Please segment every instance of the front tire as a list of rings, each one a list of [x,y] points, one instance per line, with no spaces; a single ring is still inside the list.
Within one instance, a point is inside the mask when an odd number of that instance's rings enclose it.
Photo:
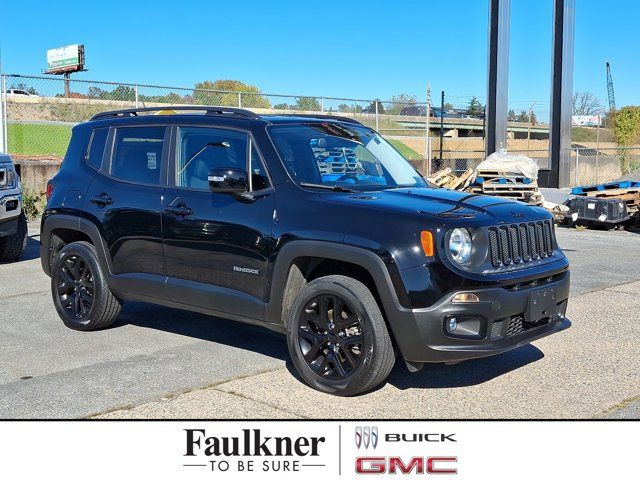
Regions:
[[[18,218],[18,223],[16,233],[6,237],[0,238],[0,261],[5,262],[11,262],[19,260],[26,248],[28,239],[28,228],[26,218],[23,212]]]
[[[352,278],[340,275],[331,275],[314,280],[303,287],[289,310],[286,318],[288,347],[295,368],[307,384],[320,391],[341,396],[352,396],[371,390],[380,384],[387,378],[395,363],[395,351],[383,315],[371,291],[362,283]]]
[[[58,253],[54,259],[51,278],[51,287],[52,295],[57,312],[65,325],[73,330],[88,331],[102,329],[108,327],[120,313],[121,303],[111,292],[106,282],[105,276],[99,262],[94,245],[87,242],[81,241],[65,245]]]

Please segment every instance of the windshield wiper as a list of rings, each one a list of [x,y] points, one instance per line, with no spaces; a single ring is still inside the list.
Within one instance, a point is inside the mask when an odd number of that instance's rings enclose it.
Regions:
[[[329,185],[310,183],[304,182],[300,182],[299,185],[303,187],[316,188],[324,189],[329,190],[340,192],[352,192],[354,191],[340,186],[338,185]]]

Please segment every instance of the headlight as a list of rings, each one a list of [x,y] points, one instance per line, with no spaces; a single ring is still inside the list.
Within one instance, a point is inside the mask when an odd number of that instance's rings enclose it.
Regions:
[[[472,243],[471,236],[468,230],[463,228],[456,228],[451,233],[449,237],[449,249],[451,256],[456,263],[463,264],[469,260],[472,250]]]
[[[12,164],[4,165],[0,166],[0,189],[10,189],[15,188],[16,184],[17,176]]]

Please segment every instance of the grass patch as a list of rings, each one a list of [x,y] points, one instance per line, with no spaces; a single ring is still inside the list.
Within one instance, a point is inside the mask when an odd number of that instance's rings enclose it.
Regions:
[[[8,145],[9,153],[20,155],[32,155],[36,156],[51,155],[64,157],[71,137],[71,125],[37,124],[22,124],[10,123],[8,126]]]
[[[406,159],[411,160],[423,160],[424,157],[411,148],[406,145],[402,142],[398,140],[392,139],[387,139],[387,141],[393,145]]]

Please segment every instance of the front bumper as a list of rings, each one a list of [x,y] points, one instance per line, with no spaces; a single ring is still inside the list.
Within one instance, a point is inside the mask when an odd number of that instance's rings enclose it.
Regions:
[[[470,289],[451,292],[429,308],[397,311],[392,326],[396,340],[406,361],[415,363],[438,362],[455,362],[498,354],[521,346],[543,337],[569,328],[571,323],[565,316],[569,292],[570,275],[568,270],[561,273],[527,285]],[[480,302],[470,303],[453,303],[452,300],[457,293],[472,293],[478,296]],[[541,297],[548,298],[547,294],[552,296],[549,304],[554,308],[540,309],[538,301]],[[446,326],[453,317],[459,321],[457,330],[449,331]],[[465,321],[473,327],[464,329]]]
[[[16,233],[18,222],[18,218],[22,211],[22,196],[19,189],[13,189],[15,190],[0,191],[0,237],[9,236]]]

